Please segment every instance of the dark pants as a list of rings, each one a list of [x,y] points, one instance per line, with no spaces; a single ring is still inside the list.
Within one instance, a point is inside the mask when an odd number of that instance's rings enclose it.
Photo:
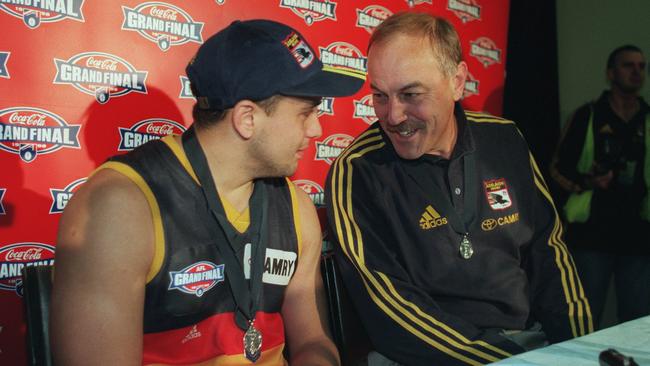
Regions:
[[[650,256],[638,255],[634,256],[622,255],[604,252],[580,249],[574,249],[572,253],[584,290],[590,305],[595,327],[598,328],[601,320],[611,277],[614,276],[616,294],[618,322],[624,322],[650,314]]]

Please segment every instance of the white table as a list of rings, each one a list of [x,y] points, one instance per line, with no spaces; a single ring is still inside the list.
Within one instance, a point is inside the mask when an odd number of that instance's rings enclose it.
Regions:
[[[641,366],[650,366],[650,316],[641,318],[598,331],[588,335],[513,356],[489,365],[554,366],[597,366],[599,353],[608,348],[613,348],[625,355],[633,358]]]

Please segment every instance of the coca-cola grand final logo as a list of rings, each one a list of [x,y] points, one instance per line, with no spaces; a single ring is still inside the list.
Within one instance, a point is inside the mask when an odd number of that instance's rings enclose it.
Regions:
[[[68,19],[84,22],[82,11],[84,0],[0,0],[0,10],[13,16],[22,19],[24,23],[28,28],[33,29],[37,28],[41,23],[56,22]]]
[[[30,163],[39,155],[52,153],[64,148],[80,149],[78,135],[81,125],[70,125],[64,119],[52,112],[40,108],[24,107],[13,107],[0,110],[0,150],[16,154],[25,162]]]
[[[4,195],[6,191],[6,189],[4,188],[0,188],[0,215],[5,215],[6,213],[6,212],[3,205],[3,201]]]
[[[85,94],[93,95],[97,101],[102,104],[108,102],[110,97],[117,97],[125,95],[131,92],[147,93],[145,81],[148,75],[148,71],[138,71],[130,63],[119,57],[111,54],[99,52],[85,52],[72,56],[69,60],[53,59],[57,70],[53,84],[69,84]]]
[[[0,77],[9,79],[10,77],[9,72],[7,68],[7,62],[9,57],[11,53],[9,52],[0,52]]]
[[[314,22],[329,19],[337,21],[336,12],[337,3],[329,0],[281,0],[279,7],[287,8],[297,15],[304,19],[307,25],[312,25]]]
[[[426,4],[432,4],[432,0],[406,0],[407,3],[409,7],[413,7],[417,5]]]
[[[319,160],[324,161],[328,164],[332,164],[344,149],[350,145],[354,138],[351,136],[344,134],[334,134],[329,136],[324,140],[315,142],[316,146],[316,153],[315,160]]]
[[[146,39],[157,44],[162,51],[166,51],[172,46],[181,45],[190,42],[203,43],[202,33],[204,22],[195,22],[189,14],[184,10],[173,5],[161,2],[145,2],[133,8],[122,6],[124,16],[124,20],[122,26],[122,30],[133,31],[137,32]]]
[[[370,125],[377,121],[372,99],[372,93],[364,96],[361,100],[354,100],[354,111],[353,118],[362,119],[366,123]]]
[[[497,48],[496,43],[489,38],[485,37],[480,37],[474,41],[470,41],[470,55],[474,57],[480,61],[486,68],[491,65],[497,63],[501,63],[501,50]]]
[[[312,201],[316,207],[324,207],[325,204],[324,199],[324,189],[317,183],[310,180],[302,180],[297,180],[293,181],[294,184],[308,194]]]
[[[0,245],[0,290],[12,291],[22,297],[23,293],[22,282],[22,269],[26,266],[54,265],[55,250],[54,246],[42,243],[28,242],[22,242],[4,246]]]
[[[181,86],[179,96],[179,98],[184,99],[195,99],[193,94],[191,90],[191,84],[189,78],[186,76],[180,75],[182,76],[179,76]]]
[[[359,75],[365,79],[365,76],[367,72],[367,59],[357,47],[349,43],[340,41],[332,43],[326,47],[319,47],[321,61],[325,65],[331,66],[337,69],[342,70]]]
[[[468,72],[468,75],[464,85],[463,98],[467,98],[474,95],[478,95],[480,94],[479,89],[479,80],[475,79],[473,75],[472,74]]]
[[[129,128],[118,128],[120,136],[120,143],[117,151],[129,151],[151,140],[160,139],[165,136],[170,135],[180,135],[187,129],[179,123],[168,119],[160,118],[152,118],[137,122]]]
[[[357,17],[356,27],[364,28],[368,33],[372,33],[375,28],[386,19],[393,14],[391,11],[384,7],[377,5],[370,5],[363,9],[356,9]]]
[[[50,188],[50,192],[52,200],[52,204],[48,214],[58,214],[62,213],[68,202],[81,185],[87,181],[87,178],[84,177],[76,180],[69,184],[63,189],[55,188]]]
[[[475,20],[481,20],[481,8],[478,4],[476,0],[448,0],[447,9],[453,13],[465,23]]]
[[[320,104],[319,105],[317,114],[319,117],[323,115],[334,115],[334,98],[332,97],[323,97]]]

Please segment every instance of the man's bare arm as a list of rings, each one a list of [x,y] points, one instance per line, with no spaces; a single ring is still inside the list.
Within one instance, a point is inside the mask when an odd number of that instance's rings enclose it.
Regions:
[[[51,339],[55,363],[61,365],[141,365],[142,356],[144,288],[147,274],[153,255],[153,227],[150,209],[144,195],[136,185],[123,175],[109,169],[99,171],[81,187],[68,204],[61,219],[57,242],[51,314]]]
[[[291,365],[339,365],[340,361],[336,347],[328,336],[326,302],[322,280],[320,273],[321,233],[319,222],[312,202],[302,190],[296,188],[297,198],[299,204],[303,243],[300,259],[296,272],[287,288],[282,309],[282,314],[284,319]]]

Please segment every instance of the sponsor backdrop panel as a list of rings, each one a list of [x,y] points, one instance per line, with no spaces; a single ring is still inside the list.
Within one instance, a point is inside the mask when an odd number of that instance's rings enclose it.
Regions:
[[[0,0],[0,20],[4,33],[0,40],[0,365],[22,365],[26,363],[22,294],[20,271],[24,266],[50,264],[54,262],[57,225],[65,205],[97,166],[110,156],[128,151],[152,139],[183,132],[191,122],[191,109],[194,102],[184,70],[187,63],[200,45],[212,34],[236,19],[268,18],[284,22],[296,28],[308,38],[318,56],[327,64],[367,72],[367,43],[372,29],[390,14],[407,9],[443,15],[460,30],[464,57],[471,69],[463,102],[466,108],[500,114],[504,71],[509,0],[357,0],[267,0],[251,2],[246,0],[158,1],[123,0],[106,2],[82,0]],[[323,182],[333,160],[359,133],[376,120],[368,84],[355,95],[347,98],[325,98],[318,109],[324,134],[312,143],[293,178],[297,185],[309,194],[323,216]]]

